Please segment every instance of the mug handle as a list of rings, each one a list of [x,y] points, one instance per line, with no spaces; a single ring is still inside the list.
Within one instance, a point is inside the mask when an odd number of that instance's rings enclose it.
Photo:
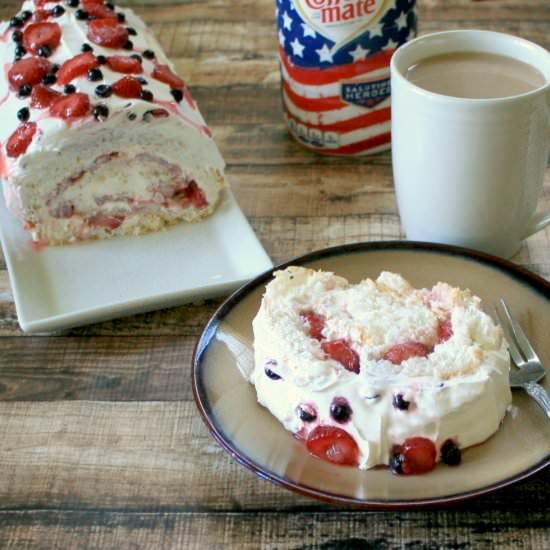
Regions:
[[[529,222],[522,238],[522,240],[538,232],[550,224],[550,211],[544,211],[535,213]],[[546,131],[547,151],[550,151],[550,119]],[[549,99],[549,112],[550,110],[550,97]]]

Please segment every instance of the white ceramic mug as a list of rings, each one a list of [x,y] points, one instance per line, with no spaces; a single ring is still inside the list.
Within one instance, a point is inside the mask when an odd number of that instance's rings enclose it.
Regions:
[[[550,53],[542,47],[520,38],[496,32],[473,30],[458,30],[421,36],[398,49],[391,60],[392,112],[392,146],[394,178],[401,220],[408,239],[462,245],[508,258],[519,250],[522,240],[550,224],[550,212],[535,213],[539,196],[542,190],[550,143]],[[405,78],[407,69],[424,58],[438,54],[473,51],[505,55],[527,63],[539,70],[546,79],[545,85],[527,93],[510,97],[490,99],[468,99],[445,96],[423,90]]]

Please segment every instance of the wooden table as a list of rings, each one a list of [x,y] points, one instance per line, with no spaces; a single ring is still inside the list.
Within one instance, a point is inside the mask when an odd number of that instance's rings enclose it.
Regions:
[[[239,548],[437,548],[550,548],[550,470],[528,481],[457,507],[440,510],[385,513],[336,508],[295,495],[260,479],[234,462],[212,439],[197,412],[191,393],[191,355],[196,336],[221,301],[175,308],[50,335],[24,336],[18,326],[5,265],[0,255],[0,547],[5,548]],[[215,135],[228,166],[228,175],[237,198],[274,263],[329,245],[402,237],[392,184],[390,153],[355,159],[319,158],[289,139],[283,123],[280,101],[273,0],[130,1],[153,29],[186,79]],[[546,0],[418,0],[420,32],[456,28],[482,28],[514,33],[550,48],[550,3]],[[514,261],[550,279],[550,229],[528,240]],[[0,17],[5,18],[16,12],[19,2],[11,0],[1,3]],[[540,206],[550,208],[550,170]]]

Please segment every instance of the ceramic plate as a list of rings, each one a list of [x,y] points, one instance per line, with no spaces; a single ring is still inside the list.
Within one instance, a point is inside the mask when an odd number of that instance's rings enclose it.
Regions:
[[[211,217],[196,224],[180,224],[166,231],[137,237],[122,237],[109,240],[34,250],[27,234],[0,198],[0,235],[14,295],[19,323],[24,331],[31,332],[56,330],[117,317],[209,298],[229,293],[260,273],[272,267],[272,263],[259,242],[231,193],[226,190],[222,203]]]
[[[200,411],[214,437],[236,460],[262,477],[300,493],[335,503],[351,504],[372,508],[392,508],[422,506],[457,501],[492,491],[529,476],[550,464],[550,423],[540,408],[521,391],[513,391],[513,402],[516,407],[514,415],[507,414],[499,431],[485,443],[464,451],[462,464],[455,468],[439,464],[433,472],[418,476],[394,476],[385,468],[365,471],[333,465],[310,456],[303,445],[281,426],[269,412],[257,403],[254,388],[242,376],[251,370],[253,359],[251,322],[259,307],[264,288],[272,275],[271,270],[240,289],[223,304],[207,325],[197,344],[194,355],[193,378],[194,395]],[[307,255],[284,265],[299,265],[332,271],[356,283],[365,277],[376,278],[382,269],[402,273],[415,287],[430,287],[439,281],[445,281],[455,286],[467,287],[481,297],[488,312],[501,296],[506,298],[545,364],[550,366],[550,341],[548,337],[548,320],[550,316],[550,283],[504,260],[458,248],[407,242],[357,244],[329,249]],[[543,382],[550,392],[550,375]]]

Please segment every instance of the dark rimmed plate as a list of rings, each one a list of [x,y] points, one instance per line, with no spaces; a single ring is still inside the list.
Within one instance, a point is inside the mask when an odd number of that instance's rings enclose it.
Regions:
[[[305,449],[269,412],[257,403],[255,389],[241,375],[251,369],[253,359],[251,322],[258,309],[265,285],[271,279],[273,271],[268,271],[244,286],[225,301],[206,326],[197,343],[193,358],[193,392],[200,412],[214,437],[231,456],[261,477],[304,495],[335,503],[356,505],[367,508],[393,509],[434,505],[459,501],[489,492],[526,478],[550,464],[550,423],[541,410],[522,391],[513,393],[514,413],[507,415],[500,430],[486,442],[464,452],[462,464],[454,468],[439,464],[434,471],[422,476],[394,476],[385,469],[361,470],[333,465],[310,456]],[[462,248],[414,242],[376,242],[335,247],[308,254],[276,268],[297,265],[332,271],[355,282],[367,277],[375,278],[383,269],[400,273],[416,287],[430,287],[438,281],[469,288],[480,297],[488,310],[503,296],[508,301],[544,363],[550,366],[550,341],[547,336],[550,316],[550,284],[541,278],[505,260]],[[543,382],[550,392],[550,375]]]

